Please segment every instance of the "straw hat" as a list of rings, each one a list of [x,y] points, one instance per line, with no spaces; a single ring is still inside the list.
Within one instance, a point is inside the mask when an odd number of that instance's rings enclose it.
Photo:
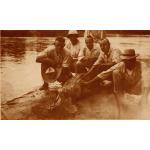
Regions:
[[[67,37],[70,37],[72,35],[76,35],[78,38],[78,34],[79,35],[77,30],[69,30]]]
[[[135,54],[135,50],[133,49],[127,49],[123,51],[121,55],[121,59],[124,60],[129,60],[137,57],[138,55],[139,57],[139,54]]]

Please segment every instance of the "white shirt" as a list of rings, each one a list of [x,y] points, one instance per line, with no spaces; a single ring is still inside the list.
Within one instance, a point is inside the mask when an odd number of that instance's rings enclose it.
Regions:
[[[83,59],[85,57],[94,58],[98,58],[98,57],[100,54],[100,49],[98,45],[96,44],[94,44],[92,49],[90,51],[89,48],[86,46],[80,50],[80,52],[78,58],[79,61]]]
[[[79,58],[78,57],[81,47],[80,41],[78,41],[78,43],[74,45],[72,44],[70,40],[68,40],[66,44],[65,48],[69,49],[70,53],[71,53],[71,57],[75,58]]]

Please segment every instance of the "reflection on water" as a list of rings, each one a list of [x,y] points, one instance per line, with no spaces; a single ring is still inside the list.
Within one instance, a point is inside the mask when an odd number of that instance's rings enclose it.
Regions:
[[[41,51],[44,49],[49,45],[53,43],[54,39],[55,38],[47,38],[31,37],[23,38],[25,37],[17,38],[12,37],[10,38],[6,37],[1,39],[1,66],[2,86],[2,94],[1,92],[2,97],[2,101],[10,100],[11,99],[21,95],[22,94],[31,90],[35,87],[41,84],[40,68],[39,64],[35,63],[35,59],[37,54],[37,52]]]
[[[8,54],[9,55],[17,57],[18,56],[22,56],[20,55],[25,54],[25,42],[23,41],[26,41],[22,38],[2,38],[2,39],[1,43],[2,41],[1,47],[2,45],[2,55]]]
[[[2,57],[2,61],[5,61],[5,57],[9,57],[13,59],[13,61],[17,62],[21,61],[24,57],[26,51],[25,50],[25,42],[23,41],[26,41],[22,38],[2,38],[1,42],[1,46],[2,50],[1,53]]]
[[[33,89],[34,87],[38,86],[43,83],[42,82],[40,74],[40,65],[36,63],[35,64],[35,59],[38,52],[41,51],[49,45],[53,43],[54,39],[55,38],[39,37],[22,37],[18,38],[10,37],[2,37],[1,40],[1,65],[2,87],[2,100],[4,101],[9,100],[18,96]],[[127,48],[135,48],[137,52],[143,55],[150,55],[150,37],[109,37],[113,47],[121,49],[121,50]]]
[[[136,50],[136,52],[140,54],[141,55],[150,55],[150,36],[142,37],[136,37],[130,36],[132,37],[111,37],[109,38],[111,42],[113,47],[118,48],[121,50],[129,48],[132,48]]]
[[[1,52],[2,58],[6,57],[10,56],[15,61],[21,61],[24,57],[26,53],[26,51],[40,51],[47,47],[48,44],[52,44],[53,42],[53,38],[42,38],[36,37],[38,38],[34,37],[35,38],[31,37],[25,38],[24,37],[20,38],[16,37],[18,38],[12,37],[14,38],[10,37],[11,38],[7,37],[6,38],[2,38],[1,41],[1,47],[2,51]],[[2,61],[5,61],[5,58],[4,60],[2,59]]]

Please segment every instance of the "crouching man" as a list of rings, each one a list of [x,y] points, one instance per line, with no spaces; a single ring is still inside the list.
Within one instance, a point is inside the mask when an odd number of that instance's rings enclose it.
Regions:
[[[145,93],[146,93],[150,86],[150,79],[148,75],[149,71],[149,70],[144,62],[139,61],[135,58],[139,55],[135,54],[135,49],[126,49],[128,50],[124,50],[124,51],[121,55],[121,59],[123,60],[119,63],[113,66],[109,69],[100,73],[96,77],[91,80],[87,82],[83,82],[82,85],[87,85],[92,84],[95,82],[101,82],[105,83],[106,79],[107,80],[111,75],[113,80],[114,92],[115,94],[117,99],[119,99],[123,97],[125,93],[131,94],[138,95]]]
[[[71,56],[73,59],[73,61],[71,67],[71,72],[74,73],[75,73],[75,66],[77,65],[75,65],[78,59],[78,56],[81,49],[81,43],[78,38],[79,35],[77,30],[69,30],[68,35],[67,36],[69,40],[67,40],[65,47],[66,48],[70,51],[71,55]]]
[[[88,77],[92,78],[99,74],[101,72],[108,69],[114,65],[120,62],[122,60],[120,59],[121,51],[118,49],[116,49],[112,48],[110,43],[108,39],[106,38],[101,41],[100,42],[100,48],[101,48],[99,57],[98,58],[93,64],[88,72],[85,74],[85,78]]]
[[[71,53],[71,57],[75,60],[77,60],[81,47],[81,44],[78,38],[79,34],[78,34],[77,30],[69,30],[68,35],[67,36],[69,40],[66,42],[65,48],[69,49],[70,53]]]
[[[62,37],[57,37],[55,40],[54,45],[52,45],[47,48],[43,51],[37,56],[36,61],[37,63],[41,63],[41,74],[44,81],[44,83],[40,89],[41,90],[46,90],[48,87],[48,83],[49,79],[47,78],[50,78],[50,80],[59,80],[60,82],[64,82],[71,76],[70,69],[71,68],[69,68],[72,61],[72,59],[68,50],[64,48],[65,44],[65,39]],[[47,77],[46,71],[47,72],[48,68],[49,69],[52,68],[50,69],[55,71],[52,73]]]

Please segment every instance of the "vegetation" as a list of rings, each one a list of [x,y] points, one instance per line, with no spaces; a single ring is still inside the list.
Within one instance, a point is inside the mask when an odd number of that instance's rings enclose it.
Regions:
[[[50,37],[48,36],[52,37],[59,36],[57,35],[66,36],[68,31],[69,30],[2,30],[1,32],[1,36],[4,37],[32,37],[36,36],[43,37]],[[106,34],[111,34],[132,35],[150,35],[150,30],[105,30]],[[85,30],[78,30],[81,37],[82,35],[83,37],[84,31]]]

